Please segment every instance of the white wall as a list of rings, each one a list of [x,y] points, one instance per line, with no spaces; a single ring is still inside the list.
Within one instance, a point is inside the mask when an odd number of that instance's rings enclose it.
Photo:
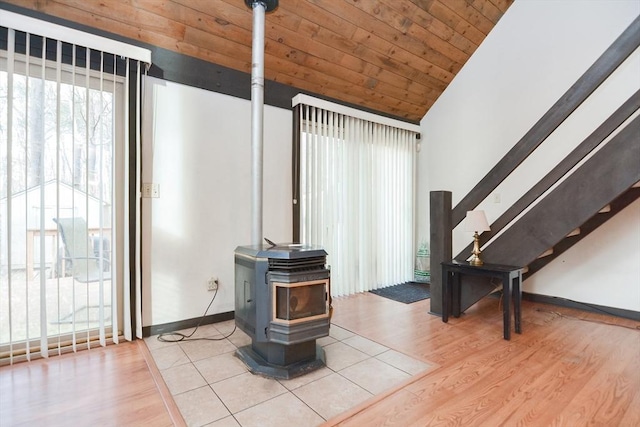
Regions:
[[[549,1],[527,0],[514,3],[443,94],[422,120],[423,148],[419,156],[418,242],[429,237],[429,190],[452,190],[454,207],[475,185],[589,67],[640,13],[640,1]],[[524,291],[569,298],[578,301],[640,311],[640,216],[630,214],[636,204],[602,228],[612,235],[626,238],[587,238],[525,282]],[[640,52],[635,52],[608,81],[527,160],[521,168],[480,205],[492,222],[588,135],[640,86]],[[454,232],[454,256],[470,241],[471,236],[459,227]],[[627,260],[627,264],[610,262],[617,257]],[[578,264],[582,273],[575,273]]]
[[[160,184],[160,198],[143,200],[142,211],[143,244],[143,326],[158,325],[202,316],[213,295],[207,288],[207,280],[212,276],[219,277],[220,289],[208,314],[234,311],[234,248],[251,243],[251,108],[250,101],[152,78],[146,78],[143,103],[142,181]],[[264,236],[276,242],[290,242],[292,229],[291,196],[291,155],[292,111],[265,106],[264,123]]]

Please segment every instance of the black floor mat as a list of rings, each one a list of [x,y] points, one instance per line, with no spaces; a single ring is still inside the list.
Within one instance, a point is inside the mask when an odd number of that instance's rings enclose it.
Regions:
[[[430,298],[429,284],[414,282],[409,282],[407,283],[401,284],[375,290],[370,291],[371,293],[400,302],[407,304]]]

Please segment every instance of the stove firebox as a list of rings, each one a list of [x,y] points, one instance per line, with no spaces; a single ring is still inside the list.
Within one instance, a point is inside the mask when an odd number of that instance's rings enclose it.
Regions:
[[[316,345],[316,339],[329,335],[330,321],[330,272],[326,265],[326,252],[321,248],[296,244],[270,246],[239,246],[235,252],[235,324],[252,338],[251,344],[238,349],[237,355],[252,372],[275,378],[292,378],[324,366],[324,352],[321,347]]]

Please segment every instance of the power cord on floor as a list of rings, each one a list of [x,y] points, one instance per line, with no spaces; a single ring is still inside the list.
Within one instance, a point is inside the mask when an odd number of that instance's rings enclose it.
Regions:
[[[536,308],[535,310],[539,312],[553,314],[558,317],[573,320],[578,320],[608,325],[613,326],[617,326],[633,330],[640,330],[640,325],[634,327],[592,319],[581,318],[563,314],[557,311],[547,310]],[[559,299],[578,305],[582,305],[592,310],[606,315],[617,317],[614,313],[610,312],[592,304],[577,301],[565,298],[556,297],[554,298]],[[499,311],[502,311],[502,306],[504,293],[501,291],[498,303],[498,307]]]
[[[579,306],[583,306],[589,309],[588,311],[598,313],[616,317],[621,317],[617,314],[596,305],[584,302],[576,301],[571,299],[560,297],[552,297],[555,299],[563,301]],[[537,309],[537,311],[542,312],[546,312],[554,314],[559,317],[563,317],[568,319],[577,320],[581,320],[595,323],[599,323],[614,326],[618,326],[634,330],[640,330],[640,325],[633,327],[618,324],[609,322],[602,321],[594,319],[589,319],[581,318],[563,314],[559,312],[549,310]],[[567,307],[570,308],[578,309],[580,308],[574,307]]]
[[[211,338],[207,337],[197,338],[190,338],[193,336],[204,319],[208,311],[215,299],[217,295],[218,289],[216,288],[213,296],[210,302],[195,328],[190,334],[186,335],[180,332],[168,332],[157,335],[157,340],[163,342],[170,342],[193,341],[201,340],[220,341],[228,338],[235,333],[236,329],[236,325],[234,323],[234,328],[228,335],[218,338]],[[178,338],[167,338],[170,336]]]
[[[535,310],[542,313],[549,313],[561,318],[567,318],[565,319],[584,321],[602,324],[621,327],[633,330],[640,330],[640,325],[633,327],[604,321],[593,319],[589,319],[577,317],[572,316],[561,313],[557,311],[548,310],[537,308]]]

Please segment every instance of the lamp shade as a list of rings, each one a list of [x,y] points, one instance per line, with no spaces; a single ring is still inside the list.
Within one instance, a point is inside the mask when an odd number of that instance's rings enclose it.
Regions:
[[[490,227],[487,220],[484,210],[475,210],[473,211],[467,211],[464,228],[465,231],[472,232],[476,232],[480,233],[484,231],[490,231]]]

